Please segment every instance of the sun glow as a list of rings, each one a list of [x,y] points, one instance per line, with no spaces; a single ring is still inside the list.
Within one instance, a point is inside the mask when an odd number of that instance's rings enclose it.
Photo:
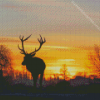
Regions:
[[[67,70],[69,73],[71,79],[74,75],[75,77],[78,71],[79,73],[81,70],[81,68],[75,67],[67,67]]]

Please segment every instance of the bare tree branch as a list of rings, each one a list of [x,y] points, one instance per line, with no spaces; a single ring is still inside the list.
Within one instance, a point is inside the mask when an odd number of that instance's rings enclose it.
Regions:
[[[92,66],[92,70],[97,72],[100,73],[100,51],[99,46],[95,45],[94,48],[94,54],[90,53],[88,56],[88,60],[89,58],[90,63]]]

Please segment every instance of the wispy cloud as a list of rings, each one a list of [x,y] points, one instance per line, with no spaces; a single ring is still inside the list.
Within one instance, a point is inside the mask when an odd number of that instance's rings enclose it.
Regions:
[[[28,11],[32,11],[32,8],[27,6],[22,6],[16,5],[12,4],[14,5],[8,4],[4,4],[0,6],[3,8],[5,8],[17,11],[24,11],[24,12]]]
[[[10,9],[17,8],[18,8],[18,6],[10,5],[3,5],[0,7],[8,8],[12,8]]]
[[[60,59],[57,61],[65,61],[67,62],[72,61],[76,61],[73,59]]]
[[[58,46],[46,46],[44,47],[51,48],[58,48],[65,49],[69,49],[70,47]]]

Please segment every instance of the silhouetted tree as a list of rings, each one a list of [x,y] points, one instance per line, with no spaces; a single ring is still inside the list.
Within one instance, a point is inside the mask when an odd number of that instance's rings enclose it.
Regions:
[[[1,45],[0,46],[0,68],[1,72],[3,68],[4,69],[7,70],[12,69],[11,64],[11,53],[9,49],[7,48],[5,47],[7,46]]]
[[[91,65],[92,65],[92,70],[94,70],[94,71],[99,73],[100,76],[100,53],[99,49],[100,51],[99,46],[95,45],[94,48],[95,53],[94,51],[94,53],[90,53],[88,57]],[[90,67],[89,66],[89,68],[90,68]]]
[[[83,72],[77,72],[75,76],[82,76]]]
[[[63,64],[62,68],[60,70],[61,74],[62,72],[64,76],[64,81],[66,79],[67,69],[67,68],[66,64]]]
[[[4,72],[6,72],[6,75],[8,73],[9,69],[13,68],[11,66],[11,60],[10,51],[7,47],[6,49],[6,46],[2,45],[0,45],[0,91],[1,93],[4,89],[5,91],[5,85],[6,87],[8,80],[9,82],[9,79],[11,79],[9,76],[4,78],[3,75]],[[10,82],[11,82],[12,81],[10,81]]]
[[[77,72],[75,76],[82,76],[86,77],[87,73],[88,72],[82,71],[84,72]]]

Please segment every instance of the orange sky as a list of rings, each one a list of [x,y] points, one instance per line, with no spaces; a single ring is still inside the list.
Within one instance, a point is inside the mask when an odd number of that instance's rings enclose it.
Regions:
[[[84,72],[84,71],[89,73],[89,69],[86,67],[88,63],[88,55],[90,51],[93,51],[93,47],[91,45],[90,49],[89,47],[85,48],[87,47],[79,47],[67,46],[67,45],[71,44],[67,42],[66,47],[64,42],[63,44],[58,46],[58,43],[57,45],[55,41],[54,45],[53,45],[52,41],[50,46],[50,42],[45,36],[46,40],[46,44],[45,42],[42,47],[36,54],[36,56],[41,58],[45,61],[46,65],[45,74],[61,74],[60,70],[64,63],[65,64],[66,64],[69,75],[70,73],[70,77],[71,77],[78,73],[79,72]],[[18,36],[18,38],[12,38],[2,37],[1,39],[0,37],[0,41],[2,40],[1,44],[4,44],[12,51],[13,55],[12,54],[13,58],[13,68],[16,70],[22,71],[23,70],[23,66],[21,64],[23,60],[24,55],[22,54],[20,54],[20,50],[18,48],[18,44],[19,44],[21,48],[21,43]],[[32,39],[32,37],[30,37],[30,39],[26,41],[25,41],[24,45],[25,43],[25,49],[27,52],[31,52],[35,50],[35,48],[38,48],[39,44],[37,40],[38,39]]]

